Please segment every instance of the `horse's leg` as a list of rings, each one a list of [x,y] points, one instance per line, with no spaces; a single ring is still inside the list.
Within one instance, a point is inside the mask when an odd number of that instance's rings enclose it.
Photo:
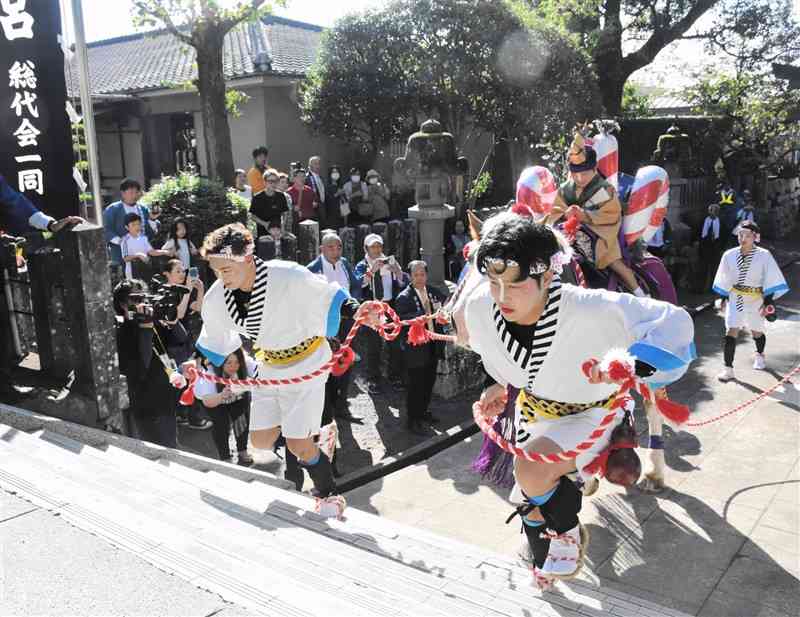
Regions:
[[[643,491],[653,493],[661,492],[666,487],[665,480],[665,467],[663,433],[663,422],[660,413],[652,401],[645,400],[644,406],[647,415],[649,432],[649,466],[639,486]]]

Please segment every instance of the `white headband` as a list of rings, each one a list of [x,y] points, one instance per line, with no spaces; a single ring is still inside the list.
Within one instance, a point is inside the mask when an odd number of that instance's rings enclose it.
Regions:
[[[248,256],[252,255],[254,251],[254,243],[250,243],[245,246],[244,254],[240,255],[235,255],[231,246],[227,245],[223,246],[217,253],[213,253],[208,255],[209,258],[215,257],[238,262],[244,262]]]

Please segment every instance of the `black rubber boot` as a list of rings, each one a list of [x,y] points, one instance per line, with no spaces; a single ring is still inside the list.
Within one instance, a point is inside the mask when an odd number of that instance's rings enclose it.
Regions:
[[[304,463],[300,463],[306,470],[311,478],[314,485],[312,492],[313,496],[323,499],[336,492],[336,484],[331,463],[327,456],[321,451],[319,451],[319,459],[315,464],[311,465]]]

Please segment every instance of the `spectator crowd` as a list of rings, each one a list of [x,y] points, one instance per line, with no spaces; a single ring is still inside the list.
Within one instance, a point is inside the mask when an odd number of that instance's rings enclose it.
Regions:
[[[136,180],[126,179],[120,184],[120,200],[106,207],[102,217],[111,262],[121,280],[115,287],[113,302],[118,321],[117,336],[120,370],[127,380],[129,400],[126,433],[169,447],[178,447],[178,426],[210,431],[220,459],[248,466],[254,462],[248,448],[250,393],[201,379],[195,386],[196,404],[186,408],[179,403],[180,390],[172,384],[184,361],[202,358],[194,347],[202,326],[201,312],[208,279],[203,280],[204,269],[187,220],[177,217],[165,231],[166,241],[154,245],[161,232],[160,212],[141,203],[142,187]],[[416,260],[406,265],[384,252],[384,239],[375,232],[365,236],[362,259],[353,265],[342,256],[342,242],[335,229],[407,217],[408,193],[401,190],[395,197],[378,171],[350,168],[346,175],[339,165],[331,165],[324,172],[320,156],[310,156],[307,166],[292,162],[288,174],[268,165],[268,148],[260,147],[253,150],[253,165],[248,171],[236,169],[233,189],[250,203],[249,217],[258,237],[269,235],[275,240],[277,258],[295,259],[293,255],[281,255],[281,238],[304,220],[318,221],[322,230],[319,256],[306,266],[309,270],[337,284],[358,301],[381,300],[393,307],[403,319],[434,314],[446,300],[446,293],[427,284],[427,263]],[[411,347],[404,334],[388,344],[371,328],[360,332],[362,357],[356,356],[364,368],[367,389],[370,395],[405,391],[405,419],[408,430],[419,435],[428,434],[428,426],[439,422],[429,409],[443,343]],[[360,422],[349,407],[353,368],[342,375],[328,377],[323,425],[333,420]],[[255,351],[244,338],[241,347],[229,354],[220,368],[205,363],[205,370],[227,378],[256,376]],[[455,222],[445,237],[447,274],[454,281],[464,265],[463,249],[468,240],[463,220]],[[353,324],[344,322],[331,344],[336,349]],[[293,473],[287,450],[287,477]],[[432,318],[427,327],[441,331]]]

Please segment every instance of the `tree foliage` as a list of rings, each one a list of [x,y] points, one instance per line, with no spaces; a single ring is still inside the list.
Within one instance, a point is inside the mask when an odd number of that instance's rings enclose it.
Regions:
[[[792,0],[514,0],[513,4],[519,9],[528,11],[534,18],[551,24],[567,33],[591,55],[598,78],[606,111],[613,115],[620,114],[625,84],[632,74],[653,62],[658,54],[673,43],[690,39],[704,41],[708,53],[722,55],[733,60],[738,71],[763,69],[772,61],[791,62],[800,55],[800,25],[792,12]]]
[[[800,90],[791,90],[785,82],[751,71],[738,76],[718,75],[706,78],[687,91],[686,96],[697,110],[706,114],[720,116],[727,121],[711,124],[712,133],[707,138],[718,140],[722,145],[725,156],[746,159],[752,167],[776,171],[785,155],[800,148],[800,135],[796,128],[797,117],[800,112]]]
[[[235,94],[227,94],[223,66],[223,45],[226,34],[240,23],[261,18],[272,10],[263,0],[240,0],[228,8],[223,7],[219,0],[133,0],[132,9],[135,23],[140,26],[163,27],[184,44],[193,48],[196,52],[197,76],[194,84],[200,94],[203,131],[207,161],[207,171],[210,176],[231,185],[234,169],[228,117],[229,104],[233,103],[233,110],[238,112],[238,104],[245,102]]]
[[[392,138],[406,135],[427,116],[436,118],[463,144],[475,129],[514,143],[520,164],[532,145],[557,139],[575,123],[592,117],[598,109],[596,80],[588,65],[588,57],[580,53],[569,39],[552,26],[525,22],[510,3],[503,0],[394,0],[382,10],[344,18],[324,37],[319,62],[301,88],[300,103],[304,120],[320,132],[353,140],[376,152]]]

